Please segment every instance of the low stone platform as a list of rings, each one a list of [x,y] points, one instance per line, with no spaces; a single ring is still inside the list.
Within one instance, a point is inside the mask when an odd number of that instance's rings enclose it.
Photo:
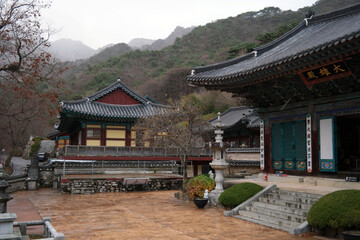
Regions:
[[[111,175],[69,175],[61,178],[60,185],[62,192],[74,194],[89,194],[105,192],[116,192],[139,191],[148,191],[171,190],[179,190],[182,186],[182,176],[174,174],[115,174]]]

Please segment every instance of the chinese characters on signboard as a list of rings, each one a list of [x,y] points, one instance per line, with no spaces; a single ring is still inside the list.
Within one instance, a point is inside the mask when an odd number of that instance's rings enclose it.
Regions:
[[[335,76],[342,73],[346,73],[350,71],[349,70],[345,64],[344,62],[339,62],[331,64],[307,71],[303,72],[303,76],[309,81],[313,81],[332,76]]]
[[[308,115],[306,117],[306,140],[307,158],[307,170],[310,174],[312,171],[312,151],[311,128],[311,117],[312,116]]]
[[[264,161],[264,121],[262,120],[260,120],[260,166],[261,170],[264,170],[265,166]]]

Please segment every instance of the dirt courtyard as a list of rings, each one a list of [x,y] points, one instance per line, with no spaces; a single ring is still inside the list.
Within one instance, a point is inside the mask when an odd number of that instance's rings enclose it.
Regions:
[[[19,192],[13,194],[14,199],[9,202],[8,212],[17,213],[19,221],[25,220],[24,208],[19,207],[26,203],[35,207],[41,217],[51,217],[52,223],[58,232],[64,233],[67,240],[76,239],[96,240],[115,239],[179,239],[183,240],[192,239],[217,239],[267,240],[290,239],[308,240],[316,238],[308,234],[301,236],[293,236],[285,232],[265,227],[230,217],[223,217],[222,210],[208,206],[204,209],[199,209],[191,202],[184,202],[173,197],[176,191],[146,192],[109,193],[102,193],[90,195],[77,195],[61,194],[58,190],[48,189],[42,189],[37,191]]]

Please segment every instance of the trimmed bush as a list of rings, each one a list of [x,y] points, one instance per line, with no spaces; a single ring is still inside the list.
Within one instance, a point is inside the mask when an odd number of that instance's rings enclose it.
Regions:
[[[245,201],[263,189],[263,187],[253,183],[248,183],[247,182],[243,183],[237,184],[227,189],[220,195],[219,199],[219,203],[223,205],[224,207],[229,208],[233,208],[237,206]]]
[[[30,157],[35,157],[38,152],[38,151],[40,148],[40,146],[42,139],[41,137],[37,137],[33,138],[33,144],[31,146]]]
[[[216,185],[215,181],[211,178],[205,175],[200,175],[190,179],[186,185],[185,189],[186,193],[186,197],[187,196],[192,199],[197,198],[202,198],[204,195],[205,190],[207,189],[210,191],[209,192],[215,189],[215,185]]]
[[[321,228],[319,229],[324,229],[329,227],[335,229],[343,228],[344,229],[360,229],[360,190],[340,190],[326,195],[321,198],[313,205],[308,214],[307,220],[311,226]]]

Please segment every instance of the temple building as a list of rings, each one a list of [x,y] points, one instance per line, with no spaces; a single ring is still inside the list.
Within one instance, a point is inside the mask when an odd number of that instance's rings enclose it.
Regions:
[[[229,164],[228,168],[224,170],[224,177],[238,177],[260,173],[260,120],[258,115],[254,111],[254,110],[245,106],[239,106],[237,107],[231,107],[226,111],[220,115],[223,133],[223,142],[227,143],[231,147],[226,150],[226,157]],[[217,118],[215,118],[210,121],[211,126],[216,126]]]
[[[317,16],[308,16],[296,27],[281,37],[266,45],[254,49],[252,53],[227,61],[207,66],[195,67],[187,78],[188,82],[193,85],[205,87],[210,90],[221,90],[247,99],[259,115],[260,119],[260,166],[263,171],[273,173],[280,171],[288,174],[299,175],[340,177],[349,176],[360,176],[360,3],[352,6]]]
[[[73,101],[66,101],[60,102],[60,107],[59,114],[60,122],[55,125],[56,131],[46,136],[50,139],[55,140],[56,144],[55,148],[58,150],[59,158],[71,161],[86,161],[90,160],[96,162],[102,166],[99,162],[104,161],[108,164],[119,165],[110,169],[113,170],[118,166],[135,169],[159,169],[172,168],[168,171],[177,172],[180,165],[180,158],[179,153],[166,147],[160,148],[155,147],[151,142],[142,140],[142,130],[135,128],[136,120],[143,118],[164,113],[171,107],[157,103],[148,96],[142,97],[137,94],[124,85],[119,79],[115,83],[84,99]],[[189,177],[208,172],[209,167],[209,163],[212,159],[211,154],[211,150],[201,147],[195,149],[189,159],[187,168]]]
[[[54,127],[58,130],[47,136],[56,140],[56,146],[61,148],[67,145],[98,146],[125,147],[126,146],[139,146],[145,143],[140,143],[137,137],[137,132],[134,126],[137,119],[146,117],[166,111],[169,107],[155,102],[149,98],[142,97],[137,94],[124,85],[119,78],[115,83],[84,99],[73,101],[64,101],[60,103],[60,109],[59,113],[60,123]]]
[[[259,132],[260,120],[256,113],[251,109],[245,106],[241,106],[237,107],[232,107],[220,115],[223,126],[223,130],[224,132],[223,137],[223,141],[230,143],[231,148],[259,148],[260,140],[259,136]],[[214,126],[216,123],[217,118],[213,118],[215,119],[210,120],[210,124]]]

